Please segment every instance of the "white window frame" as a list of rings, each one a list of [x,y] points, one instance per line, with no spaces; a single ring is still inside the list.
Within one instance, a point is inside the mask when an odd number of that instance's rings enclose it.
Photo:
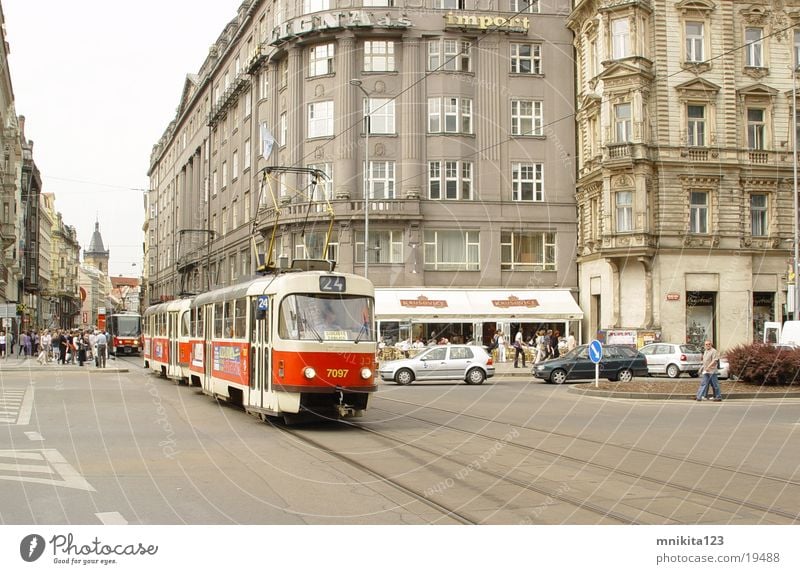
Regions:
[[[501,231],[501,270],[508,271],[531,271],[536,270],[555,271],[557,262],[556,253],[556,232],[548,232]],[[538,252],[532,249],[524,253],[534,255],[538,260],[520,261],[520,255],[523,251],[521,245],[523,243],[538,244]]]
[[[628,102],[614,105],[614,113],[615,131],[616,143],[628,143],[631,141],[632,133],[632,104]],[[622,110],[627,110],[627,114],[622,114]]]
[[[333,43],[317,44],[309,48],[308,77],[315,77],[334,74],[334,64],[335,48]]]
[[[709,193],[702,191],[689,191],[689,233],[694,234],[704,235],[709,233],[709,222],[708,218],[709,208]]]
[[[705,135],[707,131],[707,120],[706,116],[707,106],[700,104],[688,104],[686,109],[687,111],[687,145],[691,147],[706,147],[706,142]],[[692,116],[692,109],[703,111],[701,116]]]
[[[511,99],[511,134],[517,136],[539,136],[543,135],[543,117],[542,110],[543,102],[538,100],[529,100]]]
[[[369,199],[388,200],[395,198],[395,161],[371,161],[369,163],[369,170],[365,172],[364,188],[368,190],[368,195]],[[377,197],[376,190],[378,187],[382,188],[381,196]]]
[[[746,107],[747,136],[747,147],[751,150],[762,150],[766,149],[767,119],[767,109],[760,107]],[[760,121],[751,116],[751,112],[760,112],[761,116]]]
[[[747,27],[745,30],[745,67],[764,67],[764,30],[760,27]]]
[[[232,154],[232,181],[238,180],[239,175],[239,155],[238,150],[234,150]]]
[[[369,236],[370,243],[375,246],[382,245],[386,246],[378,249],[372,246],[369,250],[369,264],[404,264],[403,251],[404,234],[402,230],[396,230],[370,229]],[[355,238],[355,264],[364,264],[364,230],[356,231]]]
[[[454,160],[436,160],[428,162],[428,200],[473,200],[474,165],[472,161]]]
[[[395,98],[364,98],[362,102],[365,110],[369,110],[369,120],[368,122],[370,134],[395,134]]]
[[[428,71],[472,72],[472,59],[471,54],[472,42],[468,40],[464,40],[459,38],[448,37],[428,41],[428,55],[427,59],[428,67]]]
[[[279,145],[281,148],[287,144],[288,133],[287,113],[285,112],[281,112],[279,120],[279,134],[280,138]]]
[[[540,75],[542,62],[541,59],[541,44],[535,43],[511,43],[510,48],[511,74],[518,74]],[[523,52],[529,52],[527,55]]]
[[[330,0],[303,0],[303,13],[308,14],[323,11],[330,10],[331,8],[330,4],[331,4]]]
[[[453,230],[446,229],[442,230],[426,230],[424,232],[424,269],[432,271],[480,271],[480,231],[459,229]],[[443,242],[448,239],[457,241],[459,250],[463,251],[461,260],[456,260],[452,255],[448,256],[444,253],[445,246]]]
[[[334,111],[334,100],[328,100],[324,101],[308,103],[307,108],[308,112],[307,117],[308,120],[307,125],[308,139],[323,137],[329,137],[334,135],[334,122],[335,118]]]
[[[251,220],[251,205],[250,192],[245,192],[243,195],[243,221],[245,224],[249,224]]]
[[[539,4],[539,0],[510,0],[509,11],[515,13],[539,13],[540,9]]]
[[[363,44],[364,60],[364,72],[392,72],[396,71],[395,49],[395,42],[391,40],[365,40]]]
[[[249,138],[245,140],[244,147],[243,170],[246,171],[251,168],[252,155],[251,150],[251,139]]]
[[[228,179],[228,171],[227,160],[222,162],[221,188],[223,190],[227,187]]]
[[[233,230],[237,229],[239,225],[238,214],[238,199],[234,199],[231,204],[231,218],[232,220],[231,225],[231,229]]]
[[[512,201],[525,202],[544,202],[543,163],[519,162],[512,162]]]
[[[619,191],[615,193],[616,233],[628,233],[634,231],[633,214],[633,201],[634,195],[633,191]]]
[[[688,20],[684,22],[685,42],[685,61],[695,63],[703,62],[705,59],[705,21]],[[699,33],[689,31],[691,26],[699,26]]]
[[[428,133],[472,134],[472,98],[465,98],[444,96],[428,98]]]
[[[611,25],[612,55],[613,59],[622,59],[631,55],[631,51],[630,22],[627,16],[620,18],[611,19]]]
[[[328,162],[323,163],[316,163],[308,164],[307,168],[316,169],[324,172],[328,179],[324,179],[320,180],[315,188],[311,187],[312,181],[312,177],[309,173],[309,179],[308,183],[312,201],[332,200],[334,197],[333,164]]]
[[[754,193],[750,195],[751,227],[750,231],[753,237],[767,237],[769,234],[769,219],[768,215],[769,203],[769,198],[767,193]],[[755,198],[763,199],[763,205],[756,205]]]

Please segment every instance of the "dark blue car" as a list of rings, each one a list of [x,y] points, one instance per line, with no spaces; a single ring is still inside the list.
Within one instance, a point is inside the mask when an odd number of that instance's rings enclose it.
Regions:
[[[593,380],[595,376],[595,364],[590,360],[588,352],[588,345],[582,345],[569,352],[564,356],[535,364],[532,370],[533,376],[560,385],[569,380]],[[629,382],[635,376],[648,376],[648,369],[646,357],[633,348],[622,345],[608,345],[603,347],[603,355],[599,365],[599,377],[613,381]]]

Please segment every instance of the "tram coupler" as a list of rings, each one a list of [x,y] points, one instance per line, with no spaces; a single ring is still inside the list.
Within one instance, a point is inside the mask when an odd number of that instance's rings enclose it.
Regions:
[[[338,414],[340,418],[354,417],[358,417],[363,416],[363,409],[357,409],[356,407],[344,403],[344,394],[342,390],[338,390],[339,396],[339,403],[336,407]]]

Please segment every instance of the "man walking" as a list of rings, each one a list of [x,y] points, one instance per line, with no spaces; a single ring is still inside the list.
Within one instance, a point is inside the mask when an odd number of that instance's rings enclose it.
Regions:
[[[706,340],[704,344],[704,350],[701,369],[702,377],[701,384],[697,392],[696,397],[696,401],[706,400],[706,392],[710,382],[714,393],[713,401],[721,401],[721,393],[717,376],[717,372],[719,361],[718,351],[713,347],[711,340]]]
[[[96,348],[96,366],[100,368],[106,368],[106,357],[107,345],[106,338],[105,334],[101,331],[96,336],[95,342]]]
[[[523,337],[522,328],[520,327],[515,336],[513,346],[515,350],[514,364],[514,368],[519,368],[518,365],[520,355],[522,359],[522,367],[525,368],[526,366],[526,362],[524,350],[524,342]]]

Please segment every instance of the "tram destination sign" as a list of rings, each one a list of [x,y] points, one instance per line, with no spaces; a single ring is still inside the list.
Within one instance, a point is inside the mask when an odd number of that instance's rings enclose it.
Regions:
[[[321,292],[332,292],[341,293],[346,291],[346,278],[342,276],[321,276],[319,279],[319,288]]]

